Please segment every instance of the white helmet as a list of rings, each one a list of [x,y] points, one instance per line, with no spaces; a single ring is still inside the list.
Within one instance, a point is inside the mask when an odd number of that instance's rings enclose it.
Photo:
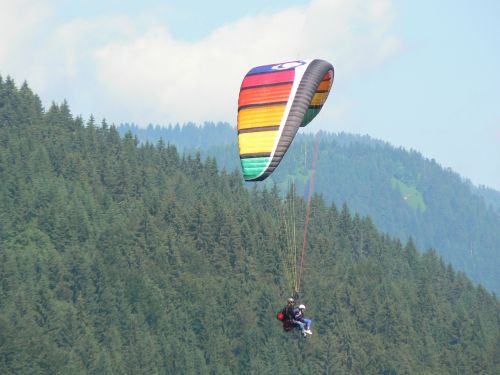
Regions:
[[[301,304],[299,307],[299,309],[305,309],[306,308],[305,305]]]

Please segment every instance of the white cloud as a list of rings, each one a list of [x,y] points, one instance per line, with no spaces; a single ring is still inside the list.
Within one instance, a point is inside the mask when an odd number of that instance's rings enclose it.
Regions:
[[[42,1],[27,1],[11,5],[6,15],[3,9],[0,23],[16,15],[22,15],[24,27],[11,21],[13,42],[4,44],[6,38],[0,37],[0,68],[5,61],[16,62],[16,72],[24,71],[29,82],[46,101],[67,99],[74,112],[86,116],[92,113],[116,123],[128,121],[140,124],[214,120],[235,121],[238,90],[243,76],[251,66],[300,58],[323,58],[335,64],[338,79],[345,80],[360,72],[380,64],[397,51],[398,39],[391,32],[394,11],[390,0],[376,0],[369,3],[359,0],[315,0],[304,6],[296,6],[274,13],[246,17],[218,28],[201,40],[191,42],[175,39],[165,25],[148,14],[131,17],[120,15],[88,19],[73,19],[61,24],[50,24],[41,22],[47,15],[47,8]],[[37,30],[46,36],[39,45],[24,45],[24,54],[15,46],[32,41]]]
[[[50,12],[50,7],[42,0],[22,0],[18,1],[0,0],[0,69],[4,70],[9,69],[15,70],[20,65],[28,65],[21,60],[26,57],[30,50],[37,49],[37,42],[38,44],[41,32]]]
[[[294,7],[273,14],[248,17],[216,29],[204,39],[191,43],[175,40],[165,27],[159,26],[129,40],[119,43],[111,42],[95,51],[95,59],[99,83],[129,111],[130,119],[141,123],[152,122],[156,123],[213,120],[226,120],[234,123],[238,89],[244,74],[252,66],[303,57],[320,57],[331,61],[345,75],[349,76],[380,63],[396,51],[398,40],[389,30],[394,16],[390,2],[384,0],[372,2],[368,8],[363,1],[325,1],[319,0],[302,7]]]

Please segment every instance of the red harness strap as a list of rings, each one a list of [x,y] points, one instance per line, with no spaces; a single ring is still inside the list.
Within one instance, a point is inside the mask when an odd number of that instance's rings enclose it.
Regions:
[[[289,320],[283,322],[283,330],[286,332],[292,331],[295,327],[295,323],[293,321]]]

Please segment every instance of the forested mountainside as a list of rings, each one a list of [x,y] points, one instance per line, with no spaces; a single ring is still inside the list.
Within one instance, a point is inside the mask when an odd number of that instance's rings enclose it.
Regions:
[[[476,194],[482,196],[484,199],[486,204],[491,206],[499,215],[500,213],[500,192],[496,190],[483,186],[478,186],[480,187],[475,187],[474,190]]]
[[[475,187],[452,170],[441,167],[436,161],[424,158],[420,153],[393,147],[387,143],[364,136],[345,134],[332,134],[321,132],[319,136],[315,182],[315,192],[321,193],[328,204],[335,203],[339,206],[346,202],[352,211],[361,215],[369,215],[379,229],[399,238],[404,241],[412,237],[420,249],[436,249],[446,262],[451,262],[455,268],[465,271],[472,279],[498,294],[500,290],[500,229],[499,192],[483,187]],[[157,140],[161,138],[172,144],[180,145],[182,149],[193,154],[199,149],[203,157],[215,157],[219,166],[229,171],[240,169],[236,141],[236,133],[229,124],[220,124],[200,127],[190,124],[185,129],[179,126],[162,128],[153,126],[140,130],[135,126],[125,125],[118,128],[124,135],[128,130],[142,139]],[[297,191],[307,195],[315,144],[318,139],[311,135],[302,135],[300,131],[278,169],[264,183],[269,187],[276,183],[284,192],[292,180],[297,186]],[[204,143],[200,139],[211,140]],[[219,139],[220,145],[214,144]],[[227,144],[229,138],[233,143]]]
[[[234,145],[235,129],[230,124],[221,122],[217,123],[209,122],[205,122],[201,127],[193,123],[179,124],[162,127],[158,125],[149,124],[146,128],[142,128],[134,124],[121,124],[118,128],[119,133],[123,135],[130,132],[136,136],[142,142],[149,142],[155,144],[161,139],[175,145],[178,150],[182,151],[196,149],[206,149],[212,146]]]
[[[500,305],[497,298],[442,261],[435,252],[418,253],[412,241],[405,243],[378,232],[369,218],[350,213],[347,205],[326,204],[320,196],[314,196],[301,298],[313,320],[313,335],[305,339],[294,333],[284,333],[274,316],[289,294],[284,283],[285,267],[280,255],[287,243],[280,213],[284,201],[279,189],[246,189],[238,172],[219,171],[213,157],[204,161],[198,156],[181,156],[173,145],[141,143],[130,134],[122,138],[114,127],[73,117],[66,102],[43,110],[39,99],[25,83],[18,89],[10,78],[0,80],[0,374],[236,374],[492,374],[500,372]],[[306,202],[296,196],[297,226],[302,226]]]

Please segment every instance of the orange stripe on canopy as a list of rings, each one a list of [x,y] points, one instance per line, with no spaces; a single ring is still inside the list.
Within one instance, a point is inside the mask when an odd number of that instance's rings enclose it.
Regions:
[[[246,105],[263,104],[271,102],[285,102],[288,100],[292,86],[291,82],[290,84],[286,84],[274,86],[260,87],[253,88],[241,91],[238,104],[239,107],[246,106]]]

